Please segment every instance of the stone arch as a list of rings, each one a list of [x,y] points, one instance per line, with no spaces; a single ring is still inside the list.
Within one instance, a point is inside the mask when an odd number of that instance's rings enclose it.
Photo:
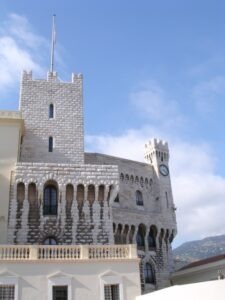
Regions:
[[[92,205],[95,199],[95,186],[92,184],[88,185],[88,187],[87,200],[88,200],[90,205]]]
[[[29,183],[28,188],[28,200],[30,205],[33,206],[37,203],[37,191],[36,184],[34,182],[30,182],[32,183]]]
[[[138,184],[139,184],[139,177],[137,175],[135,178],[135,183]]]
[[[175,236],[175,230],[173,229],[169,237],[169,241],[171,244]]]
[[[128,236],[128,240],[129,244],[133,244],[133,239],[135,231],[135,226],[133,225],[131,225],[130,230]]]
[[[125,183],[128,183],[129,181],[129,175],[127,173],[125,176]]]
[[[109,187],[108,191],[107,200],[108,204],[110,200],[111,193],[113,193],[113,189],[115,188],[114,185],[111,184]]]
[[[159,246],[161,249],[162,245],[162,244],[164,236],[164,230],[165,229],[161,228],[159,236]]]
[[[76,197],[79,209],[80,208],[83,206],[84,202],[84,190],[85,192],[84,185],[82,184],[78,184],[77,189],[77,193]]]
[[[124,227],[122,235],[122,244],[126,244],[127,242],[127,237],[129,230],[129,226],[127,223]]]
[[[122,173],[120,173],[120,180],[123,181],[124,181],[124,174]]]
[[[144,181],[143,177],[140,177],[140,184],[142,188],[144,185]]]
[[[148,181],[148,178],[145,178],[145,187],[148,188],[148,183],[149,185]]]
[[[166,246],[167,252],[168,250],[169,236],[169,229],[166,229],[166,230],[165,234],[164,239]]]
[[[145,251],[145,239],[146,231],[146,227],[142,222],[140,225],[139,223],[138,230],[136,236],[137,249],[140,250]]]
[[[70,210],[73,202],[74,196],[74,186],[70,183],[69,182],[66,186],[66,209],[69,210]]]
[[[123,239],[121,239],[122,231],[122,224],[118,224],[115,236],[115,244],[121,244],[121,240]]]
[[[134,176],[132,175],[131,174],[130,179],[131,184],[135,183],[134,182]]]
[[[17,185],[17,200],[19,204],[22,204],[25,199],[25,184],[23,182],[19,182]]]
[[[150,228],[148,236],[148,249],[151,250],[155,250],[156,248],[156,243],[157,231],[157,227],[155,225],[151,225]]]
[[[101,204],[104,200],[105,190],[105,185],[101,184],[99,187],[98,196],[98,200]]]
[[[153,185],[153,181],[150,177],[149,181],[149,185],[151,189]]]

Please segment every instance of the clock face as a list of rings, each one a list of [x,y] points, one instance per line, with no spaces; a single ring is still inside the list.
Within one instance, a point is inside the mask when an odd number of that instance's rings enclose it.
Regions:
[[[169,170],[167,166],[163,164],[162,163],[159,167],[160,172],[163,176],[167,176],[169,174]]]

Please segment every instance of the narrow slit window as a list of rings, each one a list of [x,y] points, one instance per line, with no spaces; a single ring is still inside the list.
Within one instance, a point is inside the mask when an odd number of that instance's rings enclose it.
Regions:
[[[49,143],[48,148],[49,152],[53,152],[53,137],[49,137]]]
[[[49,116],[50,120],[52,118],[54,118],[54,106],[55,105],[51,104],[49,106]]]

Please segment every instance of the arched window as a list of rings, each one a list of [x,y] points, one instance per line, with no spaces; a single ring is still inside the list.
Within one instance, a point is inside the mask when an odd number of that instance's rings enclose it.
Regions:
[[[141,191],[137,190],[136,193],[136,205],[141,206],[143,206],[143,197]]]
[[[50,136],[49,138],[49,142],[48,147],[49,152],[53,152],[53,137]]]
[[[144,275],[145,283],[148,284],[155,284],[155,276],[153,268],[151,264],[149,263],[145,263],[144,268]]]
[[[44,197],[43,214],[46,215],[57,215],[57,188],[53,185],[47,185],[44,190]]]
[[[49,119],[54,118],[54,106],[55,105],[51,104],[49,106]]]
[[[44,240],[43,244],[46,245],[57,245],[57,242],[55,238],[53,237],[48,237]]]

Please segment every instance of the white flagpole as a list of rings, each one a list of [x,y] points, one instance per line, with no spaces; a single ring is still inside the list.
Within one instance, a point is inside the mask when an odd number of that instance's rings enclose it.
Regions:
[[[54,52],[55,50],[56,36],[55,23],[55,19],[56,15],[53,15],[52,31],[52,36],[51,51],[51,66],[50,71],[53,72],[54,66]]]

